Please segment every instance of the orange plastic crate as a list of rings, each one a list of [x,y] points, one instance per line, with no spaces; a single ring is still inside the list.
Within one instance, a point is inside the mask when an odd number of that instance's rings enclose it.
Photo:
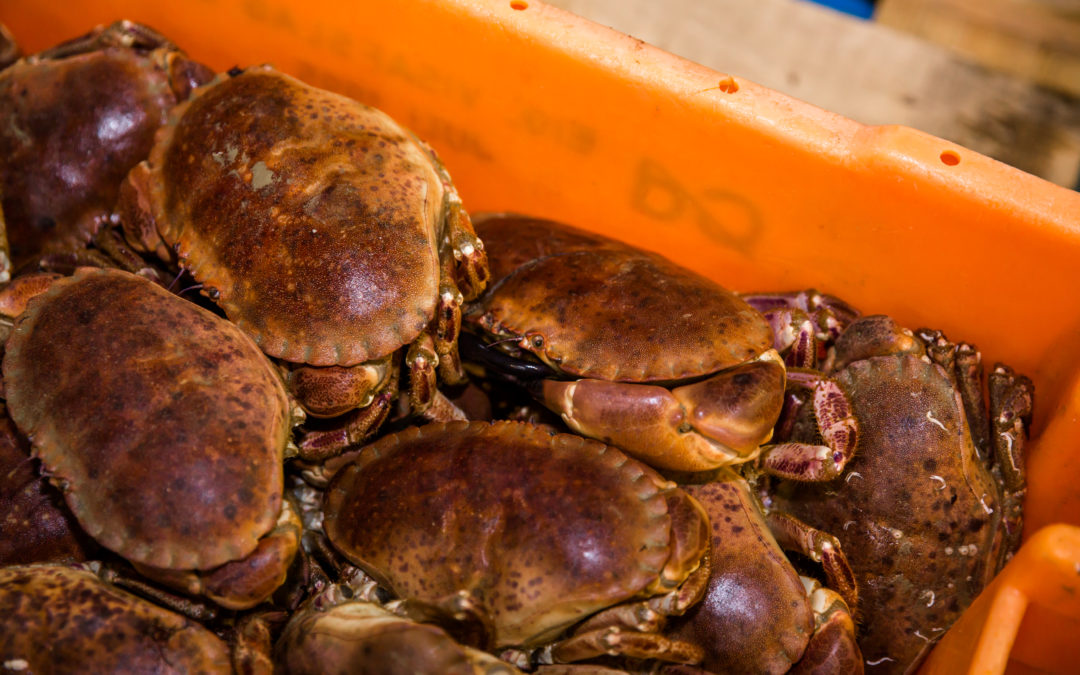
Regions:
[[[1037,405],[1030,453],[1025,545],[935,649],[923,672],[1076,672],[1080,657],[1080,436],[1080,195],[908,127],[867,127],[728,74],[712,71],[533,0],[306,0],[194,0],[184,3],[96,0],[80,3],[4,0],[0,15],[28,53],[122,17],[149,23],[217,70],[267,61],[298,77],[382,108],[431,143],[445,160],[470,210],[514,210],[568,221],[652,248],[737,290],[785,290],[813,286],[841,296],[864,310],[891,314],[908,326],[930,325],[979,346],[987,362],[1006,361],[1035,380]]]

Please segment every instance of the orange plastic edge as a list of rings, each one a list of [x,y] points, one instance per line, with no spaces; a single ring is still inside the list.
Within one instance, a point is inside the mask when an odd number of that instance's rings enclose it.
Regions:
[[[1066,603],[1049,610],[1040,554],[1028,552],[1053,522],[1080,523],[1080,287],[1074,272],[1080,263],[1080,196],[942,140],[903,127],[867,127],[728,74],[712,71],[533,0],[416,0],[412,2],[310,0],[300,5],[280,0],[194,0],[188,3],[143,3],[132,0],[95,0],[77,5],[56,1],[8,0],[0,6],[0,17],[30,53],[120,17],[147,22],[217,69],[263,62],[384,109],[429,141],[444,158],[470,210],[513,210],[566,220],[659,251],[739,291],[819,287],[866,309],[891,314],[909,326],[931,325],[979,346],[988,363],[1002,359],[1034,379],[1038,399],[1029,464],[1026,543],[993,587],[1004,590],[1005,577],[1024,593],[1005,590],[984,593],[930,658],[928,669],[946,652],[1001,673],[1001,648],[977,644],[980,611],[994,631],[1014,634],[1011,668],[1043,666],[1036,647],[1075,631],[1080,608]],[[1007,621],[1021,603],[1028,606],[1015,632]],[[1032,617],[1045,622],[1044,630],[1028,629]],[[1051,664],[1065,673],[1076,660]],[[1080,560],[1074,547],[1059,560]]]
[[[1022,666],[1042,672],[1075,672],[1080,658],[1080,645],[1077,640],[1080,635],[1080,527],[1061,524],[1043,528],[1029,538],[1009,563],[936,646],[920,671],[922,675],[953,674],[987,675],[1005,672],[1011,656]]]

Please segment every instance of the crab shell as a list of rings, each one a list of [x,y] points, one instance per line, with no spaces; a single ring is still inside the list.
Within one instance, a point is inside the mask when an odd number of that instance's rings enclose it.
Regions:
[[[773,350],[772,328],[759,313],[731,291],[664,258],[617,241],[554,222],[518,216],[489,214],[474,221],[486,248],[495,281],[481,298],[466,310],[462,321],[484,341],[528,352],[554,370],[553,377],[582,379],[569,382],[550,379],[542,383],[540,398],[576,432],[614,444],[653,466],[681,471],[699,471],[753,459],[770,436],[782,407],[785,370]]]
[[[251,554],[261,536],[273,528],[282,510],[283,454],[291,427],[286,393],[277,373],[250,339],[230,323],[140,277],[120,271],[84,268],[32,299],[8,340],[3,370],[10,414],[21,431],[32,440],[35,454],[61,490],[83,529],[101,544],[135,563],[165,569],[208,569]]]
[[[145,183],[149,222],[138,227],[157,231],[213,300],[270,356],[317,366],[356,364],[385,356],[414,340],[434,317],[440,278],[438,247],[445,215],[445,189],[431,154],[386,114],[345,97],[310,86],[264,65],[218,78],[172,110],[169,123],[159,133],[139,181]]]
[[[708,670],[736,673],[786,673],[801,657],[814,629],[814,618],[800,577],[771,534],[746,485],[736,476],[699,485],[689,485],[682,487],[701,502],[709,514],[712,531],[712,571],[704,598],[678,620],[671,634],[704,646],[706,655],[702,666]]]
[[[589,615],[624,601],[657,595],[677,587],[698,567],[708,545],[704,512],[696,502],[645,465],[604,444],[526,424],[473,422],[429,425],[388,436],[362,450],[357,460],[338,471],[327,487],[324,528],[334,547],[401,598],[437,605],[452,597],[464,597],[492,623],[489,647],[539,645]],[[690,522],[675,522],[667,499],[680,499],[678,512]]]
[[[468,314],[469,321],[499,335],[542,336],[541,344],[530,349],[539,359],[566,375],[622,382],[673,382],[704,376],[744,363],[766,352],[773,344],[772,330],[762,316],[736,295],[713,282],[657,255],[618,242],[553,222],[527,218],[477,217],[474,223],[485,245],[493,272],[491,288]]]
[[[168,110],[194,87],[212,78],[210,70],[187,59],[177,47],[147,27],[129,22],[119,22],[37,55],[22,59],[0,72],[0,185],[14,266],[41,252],[54,252],[85,245],[111,212],[126,173],[145,157],[153,145],[154,133],[166,121]]]
[[[848,605],[838,594],[800,576],[771,531],[764,510],[745,480],[731,469],[724,466],[711,473],[680,476],[680,487],[700,502],[708,514],[712,530],[709,580],[702,600],[673,621],[665,634],[703,647],[702,669],[719,673],[774,673],[799,672],[862,673],[862,659],[855,642],[854,628]]]
[[[943,369],[916,354],[906,353],[855,360],[833,376],[850,398],[862,432],[858,452],[838,479],[819,485],[784,483],[774,497],[774,505],[812,525],[833,533],[841,543],[859,583],[861,623],[859,644],[871,672],[903,672],[957,619],[997,570],[990,564],[1000,538],[1001,497],[997,483],[977,455],[959,394]]]
[[[90,572],[61,566],[15,566],[0,569],[0,655],[6,672],[49,673],[99,672],[104,673],[177,673],[181,672],[232,673],[228,647],[211,632],[193,621],[110,586]]]

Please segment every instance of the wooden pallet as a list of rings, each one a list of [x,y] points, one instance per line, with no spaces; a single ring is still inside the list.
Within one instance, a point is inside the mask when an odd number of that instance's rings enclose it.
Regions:
[[[859,20],[801,0],[712,0],[705,2],[691,0],[547,0],[552,4],[629,34],[698,63],[742,77],[867,124],[900,124],[917,128],[995,158],[1059,184],[1074,187],[1080,180],[1080,103],[1076,97],[1041,86],[1025,78],[987,68],[941,46],[878,23]]]
[[[1020,76],[1047,87],[1080,96],[1080,0],[880,0],[875,17],[878,22],[900,29],[941,45],[976,62]]]

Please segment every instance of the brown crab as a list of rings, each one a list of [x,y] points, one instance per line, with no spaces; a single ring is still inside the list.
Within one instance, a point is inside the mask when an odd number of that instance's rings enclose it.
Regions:
[[[19,430],[32,440],[34,453],[84,529],[96,541],[130,561],[141,574],[193,594],[202,594],[227,608],[248,608],[269,596],[280,585],[298,544],[299,521],[283,497],[283,458],[291,428],[286,392],[274,368],[249,338],[230,323],[136,275],[117,270],[85,268],[72,277],[56,280],[45,292],[34,297],[16,322],[2,362],[8,409]]]
[[[406,345],[411,409],[422,412],[434,398],[436,370],[446,382],[463,382],[456,347],[461,303],[484,289],[487,273],[484,251],[444,167],[431,150],[384,113],[262,66],[222,75],[175,108],[149,156],[127,177],[119,209],[128,238],[136,248],[176,256],[214,302],[269,355],[289,363],[288,386],[309,414],[329,418],[354,410],[346,425],[331,432],[310,432],[301,443],[301,454],[314,458],[332,454],[378,427],[391,407],[392,355]]]
[[[783,483],[775,488],[772,504],[838,536],[853,568],[860,588],[860,646],[871,672],[910,671],[995,574],[1020,541],[1020,510],[1024,481],[1022,452],[1032,405],[1032,382],[999,364],[990,375],[990,419],[984,409],[981,356],[970,344],[952,345],[937,331],[910,332],[884,316],[869,316],[852,323],[837,341],[826,368],[848,394],[860,426],[860,451],[836,480],[818,485]],[[802,420],[794,426],[795,437],[813,438],[813,427]]]
[[[821,481],[835,475],[854,451],[857,431],[841,391],[825,377],[818,382],[813,403],[824,435],[825,445],[784,444],[762,447],[770,438],[784,401],[785,365],[773,347],[774,331],[760,313],[730,291],[661,257],[608,238],[549,221],[516,216],[477,216],[476,227],[487,247],[493,276],[492,287],[464,313],[467,330],[480,336],[482,346],[470,350],[469,358],[517,375],[576,432],[608,442],[660,469],[700,471],[751,460],[763,452],[763,464],[783,475]]]
[[[662,637],[663,617],[682,613],[699,598],[707,576],[708,522],[697,502],[643,464],[612,447],[570,434],[554,434],[535,426],[515,422],[430,424],[387,436],[361,450],[335,472],[326,490],[323,528],[333,547],[403,601],[404,612],[413,617],[458,620],[446,622],[468,627],[469,639],[487,650],[518,648],[520,660],[529,661],[528,651],[542,647],[534,657],[539,662],[568,662],[615,654],[691,663],[701,659],[699,647]]]
[[[193,621],[112,587],[90,571],[61,566],[8,566],[0,570],[0,658],[5,672],[48,673],[99,672],[103,673],[140,672],[171,673],[190,672],[227,674],[232,672],[227,645],[211,632]]]
[[[667,635],[703,646],[705,656],[701,667],[711,673],[772,673],[801,672],[862,673],[862,659],[856,644],[851,610],[857,601],[854,579],[835,538],[802,525],[792,526],[790,516],[765,511],[744,480],[727,467],[701,475],[685,477],[694,483],[680,481],[681,487],[705,507],[712,527],[711,574],[703,599],[674,622]],[[783,552],[781,544],[812,556],[815,548],[832,558],[824,570],[839,577],[829,583],[845,593],[846,599],[808,577],[800,576]],[[796,528],[808,536],[789,537]]]
[[[0,181],[0,190],[14,265],[18,267],[41,254],[73,253],[83,263],[94,263],[94,253],[84,248],[108,222],[126,173],[149,153],[156,129],[164,123],[169,109],[214,75],[209,69],[187,58],[175,45],[149,27],[123,20],[17,62],[0,72]],[[98,243],[113,241],[104,234]]]

